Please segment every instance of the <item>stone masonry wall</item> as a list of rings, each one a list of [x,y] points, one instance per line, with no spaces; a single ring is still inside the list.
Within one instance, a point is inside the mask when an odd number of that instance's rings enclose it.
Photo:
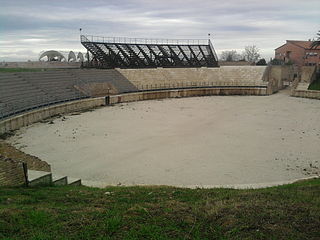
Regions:
[[[51,169],[50,165],[46,162],[34,156],[25,153],[4,141],[0,140],[0,152],[2,156],[8,159],[18,160],[21,162],[27,163],[28,169],[33,170],[49,172],[51,171]]]
[[[310,83],[312,83],[315,79],[316,75],[315,77],[316,67],[314,66],[305,66],[301,67],[301,82]]]
[[[291,96],[296,97],[309,98],[316,99],[320,99],[320,91],[312,90],[296,90],[296,89],[292,91]]]
[[[0,186],[20,186],[25,184],[25,179],[23,167],[23,163],[21,162],[6,158],[0,155]]]

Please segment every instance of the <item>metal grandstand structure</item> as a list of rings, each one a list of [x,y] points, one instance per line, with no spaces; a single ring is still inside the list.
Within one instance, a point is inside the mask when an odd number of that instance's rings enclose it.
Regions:
[[[91,53],[92,57],[88,62],[84,63],[83,67],[106,68],[143,68],[166,67],[219,67],[218,63],[218,59],[210,39],[160,39],[138,38],[114,37],[103,37],[87,35],[81,35],[81,44]]]

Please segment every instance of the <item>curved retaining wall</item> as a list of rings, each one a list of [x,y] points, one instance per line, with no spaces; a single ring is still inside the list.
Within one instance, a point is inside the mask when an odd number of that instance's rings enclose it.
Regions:
[[[183,89],[152,91],[148,91],[114,95],[107,97],[93,98],[75,101],[38,109],[33,111],[18,115],[0,122],[0,134],[6,133],[45,119],[61,114],[65,114],[71,112],[85,110],[105,105],[126,102],[157,99],[189,97],[219,95],[267,95],[267,87],[222,87],[220,88],[205,88]]]
[[[296,97],[308,98],[315,99],[320,99],[320,91],[316,90],[298,90],[296,89],[292,91],[291,96]]]
[[[32,111],[18,115],[0,122],[0,135],[10,131],[15,130],[20,128],[42,120],[48,118],[61,114],[89,109],[100,106],[105,105],[105,98],[104,97],[100,98],[97,98],[81,100],[69,102],[42,108]]]
[[[171,90],[153,91],[148,91],[132,93],[116,95],[110,96],[110,104],[125,102],[148,100],[158,99],[171,98],[193,97],[200,96],[225,95],[266,95],[266,88],[244,87],[232,87],[228,88],[214,88],[180,89]]]

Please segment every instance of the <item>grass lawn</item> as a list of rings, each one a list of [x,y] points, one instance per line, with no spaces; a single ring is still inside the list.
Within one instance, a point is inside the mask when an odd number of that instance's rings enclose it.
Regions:
[[[36,72],[47,71],[51,71],[62,70],[58,68],[0,68],[0,73],[6,73],[23,72]]]
[[[70,187],[6,188],[0,188],[0,239],[136,239],[300,239],[320,239],[320,178],[277,187],[253,190],[211,189],[188,189],[168,187],[110,187],[103,189],[84,187]]]
[[[318,75],[316,80],[312,83],[309,85],[308,90],[320,90],[320,75]]]
[[[0,68],[0,73],[4,72],[3,73],[9,72],[7,73],[16,72],[35,72],[44,71],[47,69],[35,68]]]

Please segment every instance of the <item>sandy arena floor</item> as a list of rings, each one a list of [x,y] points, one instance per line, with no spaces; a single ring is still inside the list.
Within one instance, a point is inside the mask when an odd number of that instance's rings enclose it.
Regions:
[[[315,100],[289,97],[287,91],[270,96],[217,96],[137,102],[102,108],[76,115],[70,115],[45,123],[38,123],[20,130],[9,141],[25,152],[37,156],[51,164],[54,173],[82,179],[85,184],[97,186],[120,184],[124,185],[141,184],[155,185],[198,186],[207,187],[221,185],[251,186],[290,181],[296,179],[319,175],[320,170],[320,100]]]

